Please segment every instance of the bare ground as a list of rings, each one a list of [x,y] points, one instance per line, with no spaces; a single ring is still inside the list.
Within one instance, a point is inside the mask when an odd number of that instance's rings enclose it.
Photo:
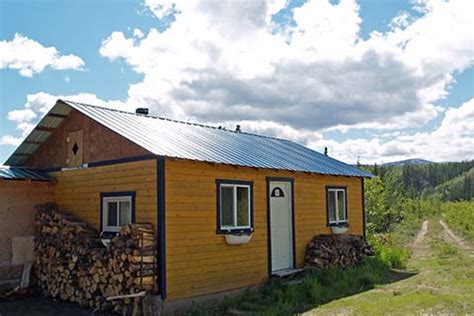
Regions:
[[[0,316],[44,316],[48,315],[55,316],[67,316],[106,315],[111,315],[104,313],[96,313],[89,309],[82,308],[77,304],[51,298],[47,298],[38,293],[33,294],[13,297],[7,300],[0,300]]]
[[[428,222],[426,219],[423,223],[421,228],[414,241],[413,245],[414,247],[419,246],[425,237],[428,230]]]
[[[458,236],[454,233],[452,231],[446,223],[442,220],[438,221],[442,227],[443,227],[445,235],[447,236],[447,240],[449,240],[456,246],[460,248],[468,254],[469,256],[474,258],[474,248],[462,238]]]

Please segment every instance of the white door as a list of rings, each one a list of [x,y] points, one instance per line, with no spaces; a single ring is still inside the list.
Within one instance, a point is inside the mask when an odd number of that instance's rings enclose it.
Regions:
[[[280,270],[293,268],[293,241],[292,222],[291,183],[284,181],[270,181],[269,185],[270,211],[271,256],[271,262],[272,272]]]

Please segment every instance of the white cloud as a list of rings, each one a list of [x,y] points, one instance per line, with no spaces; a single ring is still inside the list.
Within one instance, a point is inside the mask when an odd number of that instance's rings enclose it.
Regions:
[[[434,130],[429,132],[422,132],[402,133],[387,141],[383,141],[377,137],[370,139],[352,139],[339,142],[324,140],[319,140],[311,143],[310,146],[314,148],[320,148],[327,145],[330,149],[330,153],[336,158],[351,162],[355,162],[359,156],[362,163],[386,162],[410,158],[418,158],[420,157],[436,161],[453,161],[473,159],[474,155],[474,98],[457,107],[452,107],[447,110],[440,126]]]
[[[302,6],[293,10],[294,24],[280,25],[270,18],[288,4],[285,0],[236,2],[145,0],[145,4],[159,20],[175,16],[164,31],[134,29],[130,37],[117,30],[102,41],[100,54],[112,61],[122,61],[144,77],[141,81],[130,86],[126,102],[111,103],[97,99],[94,95],[82,95],[82,101],[110,106],[150,106],[152,113],[173,118],[196,120],[233,129],[237,123],[246,131],[288,138],[320,150],[328,146],[332,156],[354,163],[359,155],[362,162],[369,162],[421,156],[428,159],[439,160],[467,159],[474,157],[471,113],[472,101],[449,109],[436,105],[447,96],[456,75],[472,66],[474,61],[474,21],[469,17],[474,8],[474,2],[464,0],[425,0],[414,3],[417,14],[402,12],[390,22],[390,30],[384,33],[374,32],[366,41],[360,37],[360,9],[355,0],[342,0],[336,3],[328,0],[309,0]],[[29,96],[25,109],[31,109],[38,116],[54,103],[57,97],[40,93]],[[330,131],[348,132],[356,129],[370,133],[370,139],[359,137],[342,141],[323,138],[324,133]],[[407,128],[418,129],[442,114],[444,118],[440,127],[430,132],[407,132]],[[18,122],[20,130],[29,128],[34,119]]]
[[[297,26],[292,29],[291,44],[292,49],[299,51],[304,53],[304,58],[312,61],[319,61],[322,59],[334,60],[349,57],[354,46],[359,39],[358,34],[362,20],[359,15],[359,7],[355,1],[349,0],[341,0],[339,4],[333,6],[328,0],[314,0],[306,2],[302,7],[294,9],[294,18]]]
[[[84,67],[84,61],[79,57],[75,55],[61,55],[59,51],[54,47],[45,47],[40,43],[21,34],[17,33],[11,41],[6,40],[0,41],[0,69],[15,69],[19,71],[20,75],[27,77],[31,77],[35,74],[42,72],[47,67],[58,70],[65,70],[69,69],[80,70]]]
[[[468,14],[474,3],[468,1],[452,0],[448,2],[435,0],[416,4],[419,10],[424,10],[421,18],[415,19],[403,12],[393,20],[392,29],[386,33],[375,33],[366,41],[359,38],[360,22],[359,7],[354,0],[343,0],[336,4],[323,0],[309,0],[302,7],[294,9],[294,24],[276,27],[270,16],[286,6],[285,1],[222,2],[208,0],[182,2],[147,0],[146,4],[159,20],[174,14],[175,20],[163,33],[151,28],[147,35],[127,38],[122,32],[114,32],[101,43],[100,54],[112,60],[123,60],[144,77],[142,81],[129,87],[129,97],[134,104],[147,105],[160,114],[177,118],[192,118],[197,120],[214,122],[237,121],[272,122],[297,129],[317,131],[324,128],[355,128],[400,129],[423,125],[444,111],[433,103],[446,97],[455,74],[471,66],[474,59],[474,35],[470,30],[474,25]]]
[[[23,109],[9,111],[7,115],[8,120],[16,123],[16,129],[21,133],[21,137],[17,137],[12,135],[3,135],[0,145],[18,145],[31,131],[39,121],[55,104],[58,99],[61,99],[91,104],[104,107],[128,111],[133,111],[134,107],[124,102],[113,100],[105,101],[97,97],[96,95],[87,93],[82,93],[74,95],[53,95],[43,92],[32,94],[28,94],[26,103],[24,105]]]
[[[30,109],[24,109],[22,110],[13,110],[8,113],[7,118],[9,120],[15,122],[29,122],[35,118],[37,116],[35,112]]]
[[[300,129],[296,129],[288,125],[284,125],[270,121],[228,121],[221,124],[215,124],[216,126],[220,125],[228,129],[235,129],[236,125],[240,125],[243,132],[253,133],[263,135],[281,138],[291,140],[296,142],[305,144],[310,141],[321,140],[322,138],[322,134],[316,131]]]
[[[9,135],[5,135],[0,138],[0,145],[15,146],[17,146],[21,143],[22,139]]]

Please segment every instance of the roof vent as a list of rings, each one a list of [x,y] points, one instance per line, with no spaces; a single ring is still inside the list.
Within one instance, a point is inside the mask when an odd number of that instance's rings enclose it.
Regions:
[[[135,112],[136,114],[147,115],[149,114],[149,109],[147,108],[136,108]]]
[[[241,126],[240,125],[236,125],[236,127],[235,131],[240,133],[241,131]]]

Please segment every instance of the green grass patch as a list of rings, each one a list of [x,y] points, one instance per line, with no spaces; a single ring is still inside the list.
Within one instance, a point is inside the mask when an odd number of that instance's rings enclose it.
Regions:
[[[451,228],[460,234],[469,241],[474,242],[474,201],[463,201],[459,202],[454,202],[444,203],[440,206],[442,215]]]
[[[449,244],[443,243],[439,243],[441,244],[433,244],[432,246],[433,248],[437,253],[439,257],[448,257],[455,256],[459,254],[459,249]]]
[[[372,235],[368,235],[368,239],[371,245],[373,246],[376,253],[377,260],[389,268],[398,269],[402,269],[406,268],[406,265],[410,256],[410,251],[404,246],[400,246],[394,242],[394,234],[376,234]]]
[[[311,311],[310,315],[336,315],[340,314],[363,315],[412,315],[417,314],[468,315],[474,314],[474,263],[471,258],[451,244],[444,236],[442,227],[438,224],[438,219],[432,219],[429,224],[428,232],[423,243],[426,247],[417,250],[417,255],[410,258],[408,267],[418,269],[420,273],[399,282],[385,285],[374,291],[368,291],[355,296],[348,297],[325,304]]]
[[[249,290],[239,296],[225,299],[217,305],[198,305],[189,311],[188,315],[223,315],[239,313],[257,315],[284,315],[297,314],[334,300],[374,288],[375,286],[391,282],[395,276],[386,263],[376,257],[368,259],[358,267],[341,268],[337,267],[326,270],[319,269],[309,272],[303,277],[295,282],[288,282],[282,283],[278,282],[266,284],[262,288],[255,290]]]

